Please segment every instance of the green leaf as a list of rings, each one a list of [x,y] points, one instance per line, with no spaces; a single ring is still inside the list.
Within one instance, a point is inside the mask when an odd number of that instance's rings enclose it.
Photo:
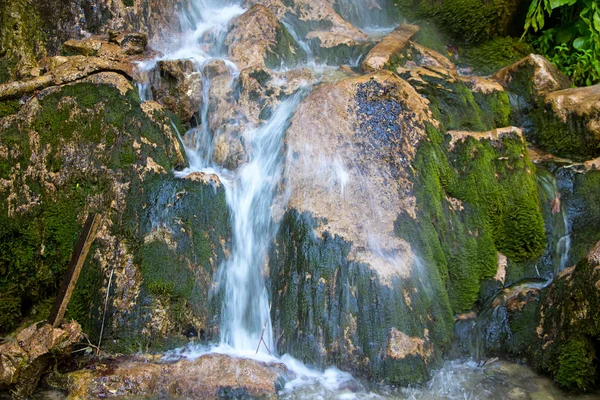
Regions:
[[[596,30],[600,32],[600,13],[597,11],[595,11],[593,16],[594,26]]]
[[[587,43],[586,39],[582,37],[577,37],[573,42],[573,47],[578,50],[585,50],[587,47]]]

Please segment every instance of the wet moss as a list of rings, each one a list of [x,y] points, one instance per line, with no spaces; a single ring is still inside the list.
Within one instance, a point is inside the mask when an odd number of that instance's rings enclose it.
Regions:
[[[426,287],[421,279],[393,279],[389,285],[381,282],[376,272],[365,265],[348,259],[352,244],[325,232],[320,236],[313,234],[321,222],[307,213],[300,214],[292,210],[285,214],[269,259],[273,307],[273,320],[275,337],[280,337],[277,350],[284,353],[288,352],[308,363],[321,366],[333,364],[360,375],[382,380],[388,383],[399,384],[422,382],[427,378],[428,368],[438,363],[449,342],[452,330],[452,318],[447,298],[436,268],[419,264],[420,273],[428,277]],[[434,349],[426,364],[421,356],[409,356],[404,359],[396,359],[384,355],[392,326],[412,337],[424,338],[424,327],[430,332],[426,342]],[[412,297],[407,304],[405,295]]]
[[[133,165],[150,157],[167,170],[171,170],[174,147],[165,145],[167,138],[163,128],[168,122],[164,115],[155,117],[163,120],[165,125],[158,125],[147,118],[140,107],[139,97],[132,90],[122,96],[115,87],[99,84],[79,83],[45,90],[29,101],[37,104],[22,108],[0,132],[0,144],[11,149],[7,157],[0,160],[0,176],[13,184],[9,186],[10,193],[3,191],[0,212],[0,249],[0,286],[3,308],[0,331],[7,332],[17,326],[20,320],[39,304],[55,295],[70,258],[73,247],[86,214],[98,211],[109,218],[114,217],[110,205],[114,199],[114,179],[130,180],[137,175]],[[90,303],[102,279],[92,261],[88,261],[85,268],[92,268],[88,275],[89,281],[75,291],[71,315],[80,318],[84,326],[90,326],[92,318],[97,312]],[[138,150],[134,150],[134,141],[142,142],[142,137],[157,143],[158,147],[142,144]],[[62,178],[50,184],[42,171],[52,171]],[[32,136],[43,151],[35,150],[39,156],[32,157]],[[85,159],[85,168],[81,168],[81,159]],[[24,174],[30,170],[38,171],[34,174]]]
[[[456,144],[453,150],[447,151],[448,144],[436,128],[428,126],[429,140],[421,142],[414,163],[414,174],[412,178],[419,207],[417,221],[412,221],[408,218],[399,219],[396,224],[397,233],[413,244],[425,262],[436,265],[445,284],[453,311],[460,312],[472,308],[481,292],[481,282],[494,276],[497,268],[497,253],[501,252],[514,260],[535,259],[543,252],[546,242],[543,219],[541,215],[535,177],[532,172],[533,166],[528,160],[525,145],[519,137],[506,138],[499,144],[493,144],[487,140],[478,141],[472,138]]]
[[[558,365],[556,375],[556,382],[563,388],[574,391],[584,391],[591,388],[595,384],[596,368],[595,362],[596,355],[594,346],[588,340],[580,338],[573,338],[566,343],[561,349],[558,359]]]
[[[424,74],[420,76],[426,83],[411,82],[409,72],[399,75],[412,83],[416,90],[430,101],[430,107],[436,119],[442,123],[445,129],[454,130],[487,131],[499,127],[503,127],[508,125],[511,109],[508,94],[502,91],[485,94],[471,91],[463,82],[456,80],[449,76],[440,75],[436,76]]]
[[[280,23],[279,28],[276,33],[276,38],[274,47],[269,48],[265,60],[265,64],[268,68],[273,69],[281,68],[283,66],[290,67],[306,61],[307,57],[307,54],[292,36],[284,25]]]
[[[20,108],[20,104],[19,100],[15,99],[16,100],[5,100],[0,102],[0,119],[14,114],[17,113]]]
[[[590,120],[572,115],[568,115],[565,122],[552,110],[552,106],[548,104],[544,106],[541,105],[533,110],[533,121],[535,127],[530,136],[530,140],[541,148],[559,156],[572,158],[578,160],[583,160],[596,157],[600,154],[598,143],[598,139],[589,130],[587,126]]]

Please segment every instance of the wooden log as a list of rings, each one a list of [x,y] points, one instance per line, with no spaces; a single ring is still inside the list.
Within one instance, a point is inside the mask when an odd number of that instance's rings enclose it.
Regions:
[[[67,273],[65,277],[49,318],[49,322],[54,328],[59,326],[65,314],[67,307],[77,283],[80,273],[92,243],[95,238],[101,219],[100,214],[93,214],[88,217],[74,249]]]

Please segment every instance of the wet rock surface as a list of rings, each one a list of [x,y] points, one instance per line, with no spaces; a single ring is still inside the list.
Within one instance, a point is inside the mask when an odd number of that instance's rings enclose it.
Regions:
[[[18,333],[16,337],[0,344],[0,390],[9,390],[13,392],[13,397],[24,398],[32,395],[35,390],[42,375],[57,361],[70,357],[73,344],[78,343],[82,335],[81,328],[77,322],[73,321],[54,329],[50,324],[44,322],[32,325]]]
[[[415,25],[402,24],[396,28],[372,49],[370,51],[365,57],[361,64],[362,71],[371,72],[383,69],[388,63],[389,65],[392,56],[401,51],[408,45],[411,38],[418,32],[419,28]]]
[[[199,113],[202,99],[202,77],[196,66],[192,60],[163,60],[158,62],[150,78],[150,83],[154,101],[155,100],[180,117],[182,121],[189,121],[195,114]]]
[[[195,399],[242,398],[278,399],[277,392],[294,376],[283,364],[263,362],[217,354],[208,354],[192,360],[183,359],[175,362],[160,361],[158,357],[153,357],[154,361],[134,357],[109,360],[89,364],[85,369],[61,376],[56,374],[47,380],[50,385],[62,390],[68,390],[70,398],[136,397],[161,397]]]

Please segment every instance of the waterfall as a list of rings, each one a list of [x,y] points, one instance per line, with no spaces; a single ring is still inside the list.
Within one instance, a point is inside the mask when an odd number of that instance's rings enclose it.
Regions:
[[[537,177],[540,190],[544,202],[549,205],[551,217],[550,218],[551,229],[553,274],[556,276],[567,267],[571,242],[570,229],[568,218],[563,202],[561,200],[561,196],[555,176],[549,171],[539,168]]]
[[[276,189],[282,174],[282,149],[284,134],[289,120],[302,97],[301,93],[292,96],[280,104],[271,117],[263,126],[248,129],[244,134],[248,156],[248,161],[233,172],[212,161],[217,133],[211,129],[209,113],[211,78],[203,76],[202,101],[199,126],[186,134],[196,138],[195,143],[185,145],[190,167],[176,173],[176,177],[184,177],[193,172],[213,173],[218,175],[224,187],[231,217],[232,231],[231,253],[226,261],[222,264],[216,277],[218,290],[225,294],[220,327],[221,345],[230,347],[237,352],[255,352],[262,338],[261,352],[275,352],[271,325],[269,301],[263,271],[269,246],[275,234],[275,227],[272,221],[271,211]],[[193,59],[199,72],[206,63],[216,58],[225,58],[226,51],[224,44],[228,23],[235,17],[243,13],[243,9],[235,1],[198,0],[180,14],[183,33],[168,44],[162,57],[149,63],[140,65],[142,69],[149,70],[155,67],[157,60]],[[230,72],[237,73],[236,66],[225,60],[229,66]]]
[[[282,143],[287,124],[302,96],[297,94],[282,103],[266,124],[252,132],[248,133],[251,151],[248,163],[239,168],[234,179],[225,183],[227,199],[232,215],[233,237],[233,246],[230,258],[223,264],[221,280],[225,283],[225,301],[221,326],[221,343],[232,346],[235,350],[250,351],[257,349],[261,336],[268,349],[260,347],[262,351],[274,349],[270,316],[269,301],[262,270],[266,259],[268,248],[273,239],[275,231],[271,215],[271,209],[276,189],[282,175]]]

